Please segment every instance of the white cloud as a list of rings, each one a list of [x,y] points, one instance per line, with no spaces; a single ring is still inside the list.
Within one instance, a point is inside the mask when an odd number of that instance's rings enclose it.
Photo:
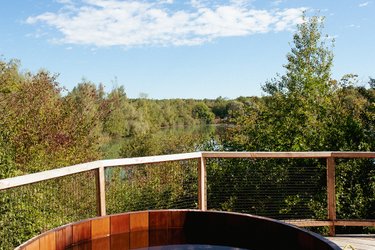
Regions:
[[[184,3],[190,7],[183,10],[177,8],[173,0],[162,0],[150,2],[144,1],[96,0],[85,0],[82,5],[71,9],[64,6],[57,12],[46,12],[37,16],[28,17],[27,23],[35,25],[44,24],[55,29],[61,33],[61,38],[53,38],[61,43],[93,45],[98,47],[105,46],[120,46],[129,47],[149,45],[154,46],[176,46],[197,45],[205,43],[221,37],[238,36],[246,36],[259,33],[276,32],[292,29],[296,24],[301,22],[301,15],[304,8],[296,8],[268,10],[259,10],[249,7],[251,1],[245,0],[230,0],[225,4],[206,4],[210,1],[192,0]]]
[[[190,5],[194,8],[200,8],[204,7],[204,3],[203,5],[202,0],[190,0]]]
[[[370,1],[365,2],[361,3],[357,6],[360,7],[365,7],[369,5],[370,3]]]
[[[294,28],[294,26],[290,24],[295,24],[295,20],[299,20],[300,17],[301,19],[301,10],[299,9],[286,9],[286,10],[278,12],[276,16],[277,16],[278,21],[275,24],[275,30],[277,31],[290,30]],[[302,22],[302,20],[299,21]]]
[[[70,0],[54,0],[58,3],[65,4],[71,4],[74,3]]]
[[[159,0],[159,3],[162,4],[173,4],[174,2],[174,0]]]
[[[281,5],[280,4],[284,1],[282,0],[276,0],[271,3],[271,4],[275,6]]]
[[[355,24],[351,24],[346,27],[353,28],[360,28],[360,25]]]

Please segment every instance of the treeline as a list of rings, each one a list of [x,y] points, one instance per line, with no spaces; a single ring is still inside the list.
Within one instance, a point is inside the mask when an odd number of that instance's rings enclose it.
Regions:
[[[20,71],[20,64],[17,60],[6,61],[2,60],[0,64],[0,167],[0,178],[50,169],[82,162],[92,161],[103,157],[103,146],[115,139],[124,138],[129,140],[139,137],[146,137],[164,128],[173,128],[224,122],[243,104],[237,101],[220,98],[213,100],[175,99],[167,100],[153,100],[145,98],[128,99],[124,87],[117,87],[108,93],[104,91],[103,85],[96,85],[90,82],[86,81],[80,83],[69,92],[59,86],[55,75],[42,71],[35,74]]]

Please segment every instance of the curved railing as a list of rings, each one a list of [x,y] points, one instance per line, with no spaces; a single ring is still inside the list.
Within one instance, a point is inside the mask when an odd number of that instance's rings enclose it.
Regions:
[[[335,165],[337,159],[364,159],[375,158],[375,152],[194,152],[190,153],[142,157],[121,159],[101,160],[37,173],[0,180],[0,192],[8,191],[20,187],[73,175],[78,173],[95,172],[95,186],[97,213],[98,216],[106,216],[108,208],[106,205],[106,177],[105,170],[114,167],[134,166],[138,165],[188,161],[194,161],[196,165],[196,182],[197,192],[196,201],[197,207],[201,210],[207,210],[207,172],[206,163],[208,160],[236,158],[245,160],[266,159],[318,159],[325,162],[326,182],[326,218],[322,220],[301,218],[286,221],[290,223],[302,227],[307,227],[328,226],[330,235],[335,235],[335,226],[375,226],[375,220],[366,218],[352,220],[336,219]]]

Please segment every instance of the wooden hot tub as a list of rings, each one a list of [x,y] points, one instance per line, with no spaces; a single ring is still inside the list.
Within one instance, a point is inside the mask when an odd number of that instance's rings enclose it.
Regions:
[[[326,250],[331,249],[340,250],[338,246],[321,236],[300,228],[268,218],[244,214],[224,212],[189,210],[153,210],[149,211],[132,212],[101,217],[86,220],[62,226],[44,233],[28,241],[17,248],[23,250],[39,250],[46,249],[51,250],[74,249],[110,250],[145,248],[168,249],[220,249],[241,248],[257,250],[270,249],[315,249]]]

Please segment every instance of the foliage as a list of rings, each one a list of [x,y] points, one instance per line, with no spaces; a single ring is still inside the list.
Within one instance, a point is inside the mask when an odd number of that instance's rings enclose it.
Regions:
[[[213,127],[201,127],[197,126],[189,129],[177,129],[161,131],[154,133],[147,134],[125,139],[121,148],[120,155],[123,157],[135,157],[144,156],[161,155],[179,153],[184,153],[196,151],[198,150],[200,146],[210,139],[213,135]]]
[[[348,74],[338,81],[331,79],[331,71],[333,56],[330,46],[326,46],[327,38],[322,38],[323,19],[315,16],[310,18],[304,17],[305,22],[299,25],[293,37],[293,45],[291,52],[287,54],[286,73],[269,81],[262,87],[267,95],[260,99],[255,99],[249,104],[245,106],[245,113],[235,116],[232,120],[233,125],[229,131],[224,145],[231,150],[270,151],[374,151],[374,125],[373,90],[355,86],[356,80],[356,75]],[[337,214],[339,218],[373,218],[368,208],[374,206],[375,193],[373,189],[367,187],[372,181],[374,161],[364,161],[351,164],[340,162],[337,166],[339,177],[337,181]],[[316,218],[324,218],[325,206],[320,204],[325,204],[325,190],[321,189],[310,206],[312,212]],[[297,211],[297,206],[292,205],[300,197],[296,194],[287,197],[290,212]],[[313,177],[318,185],[325,186],[325,177],[318,170]],[[303,167],[321,169],[319,164],[313,162]],[[267,167],[271,170],[280,166],[270,162]],[[286,180],[294,174],[292,170],[282,177]],[[288,206],[284,205],[279,207],[280,212],[284,211]],[[282,164],[281,170],[287,170],[289,165]],[[231,196],[229,200],[236,200],[237,193]]]
[[[217,97],[212,104],[211,109],[215,116],[216,117],[220,119],[224,119],[227,117],[228,113],[227,108],[227,104],[228,100],[227,100],[222,97]]]
[[[214,119],[214,114],[213,114],[205,103],[201,102],[202,103],[197,103],[193,108],[192,113],[193,111],[193,117],[201,120],[205,123],[208,124],[212,123]]]
[[[31,173],[98,159],[100,155],[99,148],[101,134],[98,110],[94,105],[92,94],[92,86],[87,84],[80,86],[65,97],[61,95],[62,90],[56,81],[56,76],[44,71],[35,74],[18,72],[17,64],[12,61],[1,63],[1,76],[0,121],[1,125],[0,136],[0,178],[6,178],[23,174]],[[11,249],[40,232],[71,220],[65,220],[66,208],[64,206],[56,207],[56,203],[60,200],[65,200],[65,194],[59,190],[59,185],[50,185],[46,181],[35,186],[31,185],[27,187],[15,189],[15,193],[11,191],[0,191],[0,216],[1,238],[7,240],[2,242],[0,248]],[[70,209],[72,214],[79,209]],[[85,183],[88,178],[84,178]]]
[[[135,112],[129,108],[125,91],[123,87],[119,87],[110,92],[107,98],[106,102],[108,103],[109,114],[105,116],[104,125],[103,131],[107,132],[111,137],[120,137],[126,134],[126,135],[130,133],[130,129],[126,121],[131,120],[132,114]]]

